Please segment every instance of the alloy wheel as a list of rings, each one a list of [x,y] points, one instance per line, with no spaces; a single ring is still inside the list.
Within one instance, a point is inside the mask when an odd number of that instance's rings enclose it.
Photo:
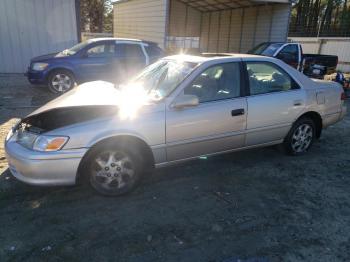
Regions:
[[[72,81],[71,77],[65,74],[61,73],[54,75],[51,82],[52,87],[58,92],[60,92],[60,93],[68,91],[70,89],[72,85]]]
[[[313,137],[313,128],[310,124],[305,123],[300,125],[300,126],[296,128],[292,136],[291,143],[292,148],[296,153],[300,153],[306,151],[309,147],[311,144]]]
[[[129,185],[135,178],[135,171],[131,160],[125,153],[118,151],[108,151],[98,154],[95,158],[92,167],[92,174],[90,178],[92,183],[97,186],[109,191],[118,190]]]

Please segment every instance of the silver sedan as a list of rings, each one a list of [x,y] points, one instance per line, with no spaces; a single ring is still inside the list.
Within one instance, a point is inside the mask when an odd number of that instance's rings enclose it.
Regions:
[[[100,81],[86,83],[50,102],[20,121],[7,136],[5,147],[10,170],[17,179],[30,184],[39,185],[70,185],[85,177],[98,192],[108,195],[118,195],[128,192],[136,186],[143,175],[154,168],[200,157],[257,147],[282,144],[288,154],[301,155],[309,150],[314,140],[320,137],[322,129],[341,120],[345,114],[344,96],[342,88],[335,83],[309,79],[296,70],[280,61],[272,58],[248,55],[233,54],[219,57],[206,57],[182,55],[167,57],[149,66],[126,85],[116,87],[109,83]]]

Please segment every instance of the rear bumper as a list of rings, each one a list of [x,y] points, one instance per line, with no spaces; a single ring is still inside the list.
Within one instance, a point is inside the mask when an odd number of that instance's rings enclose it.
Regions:
[[[80,162],[87,149],[62,150],[55,152],[36,152],[25,148],[14,141],[9,140],[5,145],[6,158],[7,158],[10,170],[13,176],[25,183],[35,185],[51,186],[60,185],[74,185],[76,182],[76,176]]]

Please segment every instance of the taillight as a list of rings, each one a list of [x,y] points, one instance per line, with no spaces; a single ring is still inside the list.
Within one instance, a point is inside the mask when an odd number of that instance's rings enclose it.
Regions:
[[[342,92],[341,95],[341,100],[344,100],[342,101],[346,100],[346,96],[345,92]]]

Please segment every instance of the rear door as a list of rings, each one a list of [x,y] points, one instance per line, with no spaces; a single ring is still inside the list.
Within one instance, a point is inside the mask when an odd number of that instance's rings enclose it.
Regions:
[[[199,99],[199,106],[177,109],[169,107],[166,113],[166,131],[167,157],[168,161],[172,161],[229,150],[244,146],[244,132],[246,127],[247,105],[246,98],[242,96],[241,62],[233,62],[214,65],[199,73],[195,79],[187,86],[183,90],[181,94],[196,95]]]
[[[123,43],[117,43],[117,49],[121,51],[119,52],[118,53],[118,57],[121,61],[124,67],[124,78],[128,78],[131,77],[142,70],[147,64],[148,60],[145,53],[143,46],[138,42],[133,43],[131,42],[125,42]]]
[[[248,60],[246,64],[250,95],[247,97],[248,111],[247,123],[246,146],[261,144],[280,140],[284,138],[289,130],[292,124],[300,113],[304,110],[306,101],[306,95],[304,90],[300,88],[299,84],[284,70],[278,65],[272,62]]]

